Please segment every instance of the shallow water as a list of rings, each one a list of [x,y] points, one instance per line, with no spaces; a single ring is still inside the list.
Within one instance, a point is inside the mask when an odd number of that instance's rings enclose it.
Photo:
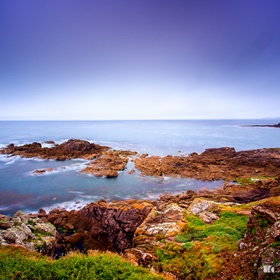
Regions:
[[[10,143],[21,144],[37,141],[42,142],[48,140],[53,140],[59,143],[68,139],[75,138],[83,139],[110,146],[115,149],[124,149],[135,150],[140,153],[145,153],[161,155],[174,154],[188,154],[192,152],[201,152],[206,148],[228,146],[241,150],[266,147],[279,147],[280,129],[274,128],[245,127],[242,125],[253,124],[271,124],[278,123],[278,120],[261,121],[252,120],[221,121],[116,121],[34,122],[0,122],[0,148]],[[37,211],[40,207],[48,210],[57,206],[64,207],[68,209],[78,209],[89,202],[98,200],[102,198],[106,200],[118,199],[139,198],[156,199],[161,193],[176,193],[190,189],[195,190],[202,188],[213,188],[222,185],[222,181],[214,182],[205,182],[197,180],[176,178],[161,178],[143,177],[138,171],[130,175],[126,173],[133,168],[133,164],[129,163],[127,169],[119,174],[117,178],[111,179],[94,177],[79,172],[88,161],[74,160],[61,162],[49,160],[25,159],[0,155],[0,212],[4,214],[11,214],[20,209],[26,212]],[[35,169],[48,168],[53,168],[53,172],[47,172],[37,176],[32,173]]]

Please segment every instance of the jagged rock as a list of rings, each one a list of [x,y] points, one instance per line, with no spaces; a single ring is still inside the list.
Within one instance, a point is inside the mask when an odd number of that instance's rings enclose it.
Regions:
[[[216,214],[212,212],[216,211],[216,213],[219,209],[219,208],[218,204],[212,201],[208,201],[203,199],[197,198],[191,203],[191,204],[187,210],[194,214],[199,216],[205,223],[211,223],[215,220],[218,220],[219,218],[220,217]]]
[[[22,146],[16,146],[13,144],[8,145],[6,148],[0,150],[0,153],[5,154],[10,154],[14,156],[18,155],[22,157],[30,158],[35,157],[46,159],[65,160],[75,158],[81,158],[90,159],[96,157],[109,149],[109,147],[105,146],[98,145],[87,141],[75,139],[71,139],[61,144],[48,148],[42,148],[42,144],[35,142],[31,144],[27,144]]]
[[[265,207],[259,206],[255,206],[253,209],[254,212],[262,216],[268,220],[269,222],[273,223],[277,221],[280,217],[279,213],[275,212]]]
[[[280,199],[270,201],[269,203],[263,203],[260,205],[253,207],[247,223],[247,230],[244,238],[239,241],[239,248],[246,256],[247,261],[250,262],[252,271],[257,279],[266,279],[268,275],[265,270],[269,268],[274,269],[279,269],[278,264],[280,261],[280,248],[279,244],[280,228]],[[274,273],[280,273],[280,269]]]
[[[153,207],[150,202],[132,200],[120,202],[108,202],[102,200],[96,203],[91,203],[80,210],[67,211],[58,209],[51,211],[48,217],[49,221],[56,225],[58,227],[64,227],[68,232],[60,234],[59,244],[76,243],[81,240],[82,242],[83,250],[95,249],[104,250],[109,250],[121,252],[131,247],[133,235],[137,227],[141,224]],[[73,230],[73,228],[80,234],[66,235]]]
[[[81,172],[94,175],[100,177],[102,177],[113,178],[118,176],[118,171],[124,170],[126,165],[128,161],[128,157],[125,157],[115,152],[108,152],[101,157],[96,159],[90,163],[89,163],[87,167],[81,171]]]
[[[30,250],[35,250],[41,251],[47,253],[51,252],[55,242],[56,228],[51,224],[45,223],[39,218],[35,215],[27,215],[20,211],[18,211],[14,216],[10,218],[6,217],[4,223],[5,225],[0,232],[0,244],[5,245],[12,245],[14,244],[22,246]]]
[[[40,233],[51,233],[49,234],[54,235],[56,234],[56,230],[55,226],[51,225],[53,224],[47,223],[36,223],[36,226],[35,224],[34,229],[38,231]]]
[[[159,204],[155,207],[152,210],[147,217],[143,222],[137,229],[133,239],[133,243],[136,247],[138,249],[144,250],[144,252],[149,249],[151,245],[156,243],[158,239],[171,239],[175,237],[185,225],[183,218],[184,209],[180,207],[175,203],[161,205]]]
[[[34,236],[29,227],[28,227],[24,224],[14,227],[16,226],[14,226],[6,230],[3,234],[3,238],[12,243],[23,245],[23,241],[28,239],[29,238],[34,239]]]
[[[267,176],[279,176],[280,158],[280,150],[276,148],[274,149],[260,149],[236,152],[234,148],[227,148],[206,149],[203,153],[199,154],[194,153],[188,156],[166,156],[161,158],[157,156],[153,156],[149,157],[145,156],[140,156],[134,160],[135,166],[138,169],[145,175],[156,176],[180,176],[184,178],[194,178],[202,180],[233,180],[239,177],[251,177],[260,174]]]

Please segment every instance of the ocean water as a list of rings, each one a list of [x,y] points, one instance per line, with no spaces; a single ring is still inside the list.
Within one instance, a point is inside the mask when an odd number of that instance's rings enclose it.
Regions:
[[[249,127],[245,125],[258,124],[272,124],[279,123],[279,120],[197,120],[187,121],[183,120],[175,121],[0,121],[0,148],[12,143],[19,145],[36,141],[42,143],[47,140],[53,140],[60,143],[69,139],[84,139],[92,142],[110,146],[114,149],[127,149],[151,155],[186,155],[193,152],[203,152],[206,148],[233,147],[237,150],[244,150],[258,148],[280,147],[280,129],[265,127]],[[203,188],[213,188],[222,186],[223,181],[208,182],[190,179],[172,178],[156,178],[142,176],[138,171],[129,176],[128,171],[134,168],[133,163],[129,162],[127,169],[119,173],[117,178],[110,179],[91,176],[79,172],[88,162],[83,160],[73,160],[61,162],[51,160],[25,159],[0,155],[0,213],[11,215],[18,210],[26,212],[36,212],[40,207],[49,210],[55,207],[60,207],[68,209],[78,209],[92,201],[96,201],[102,198],[106,200],[135,198],[140,199],[154,199],[165,193],[177,193],[188,190],[197,190]],[[38,168],[53,168],[53,172],[47,172],[41,175],[35,175],[31,173]]]

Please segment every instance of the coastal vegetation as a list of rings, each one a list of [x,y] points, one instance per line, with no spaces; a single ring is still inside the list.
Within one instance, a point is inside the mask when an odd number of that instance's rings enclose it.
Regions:
[[[135,280],[139,279],[148,280],[159,280],[164,278],[158,275],[152,273],[147,269],[135,266],[130,263],[118,255],[109,252],[101,253],[93,251],[89,251],[86,255],[75,253],[70,254],[58,260],[54,260],[35,252],[31,252],[19,247],[5,246],[0,246],[0,279],[6,280],[15,279],[27,279],[58,280],[72,279],[89,280],[102,279],[107,280],[114,279]]]
[[[231,253],[238,250],[237,241],[243,237],[246,231],[246,225],[248,218],[246,215],[233,213],[234,212],[225,211],[220,214],[220,218],[211,224],[207,224],[193,214],[185,214],[186,225],[176,237],[176,242],[167,242],[159,246],[155,251],[155,253],[158,258],[157,263],[154,263],[158,270],[168,271],[174,274],[180,279],[205,279],[210,277],[214,277],[222,270],[224,262],[223,253]]]

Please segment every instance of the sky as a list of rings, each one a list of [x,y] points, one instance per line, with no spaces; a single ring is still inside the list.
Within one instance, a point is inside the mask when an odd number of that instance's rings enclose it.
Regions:
[[[225,119],[280,118],[280,0],[82,0],[0,0],[0,120],[73,120],[196,119]]]

